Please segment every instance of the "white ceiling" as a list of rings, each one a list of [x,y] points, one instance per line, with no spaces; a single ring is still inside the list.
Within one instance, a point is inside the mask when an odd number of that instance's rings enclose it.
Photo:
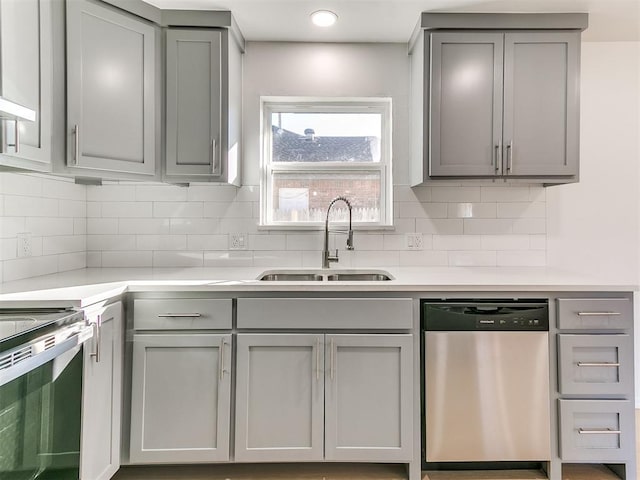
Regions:
[[[355,42],[407,42],[418,20],[421,11],[471,12],[589,12],[589,26],[582,37],[586,41],[640,41],[640,0],[144,0],[160,8],[174,9],[231,10],[243,34],[248,41]],[[318,9],[329,9],[337,13],[339,17],[337,24],[329,28],[321,29],[310,24],[309,14]]]

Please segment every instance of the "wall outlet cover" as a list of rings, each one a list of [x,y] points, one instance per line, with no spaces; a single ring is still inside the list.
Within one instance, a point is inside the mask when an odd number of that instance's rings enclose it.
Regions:
[[[248,241],[248,235],[245,233],[230,233],[229,236],[229,250],[246,250]]]
[[[424,241],[422,233],[406,233],[406,248],[409,250],[424,250]]]
[[[32,240],[30,231],[23,233],[17,233],[17,258],[32,257]]]

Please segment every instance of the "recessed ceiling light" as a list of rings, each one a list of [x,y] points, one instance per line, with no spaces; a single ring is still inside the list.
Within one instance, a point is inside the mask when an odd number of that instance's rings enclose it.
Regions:
[[[328,27],[333,25],[336,21],[338,17],[334,12],[327,10],[319,10],[311,14],[311,18],[313,23],[317,26],[322,27]]]

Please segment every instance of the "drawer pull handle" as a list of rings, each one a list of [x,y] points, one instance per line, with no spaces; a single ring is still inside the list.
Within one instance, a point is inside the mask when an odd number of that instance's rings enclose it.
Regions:
[[[579,316],[618,316],[622,314],[619,312],[577,312],[578,317]]]
[[[621,430],[614,430],[609,428],[597,429],[587,429],[579,428],[578,430],[579,434],[583,435],[588,434],[597,434],[595,435],[604,434],[622,434]]]
[[[165,313],[161,314],[157,314],[159,318],[197,318],[203,316],[199,313]]]
[[[619,367],[621,363],[617,362],[579,362],[576,364],[580,367]]]

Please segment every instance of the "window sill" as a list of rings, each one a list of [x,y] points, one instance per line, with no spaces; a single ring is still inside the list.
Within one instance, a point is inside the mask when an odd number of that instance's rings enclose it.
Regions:
[[[258,231],[324,231],[324,224],[312,225],[266,225],[262,224],[257,226]],[[353,225],[352,228],[355,231],[395,231],[395,226],[391,225]],[[333,230],[336,226],[347,228],[347,224],[339,222],[330,222],[330,226]]]

